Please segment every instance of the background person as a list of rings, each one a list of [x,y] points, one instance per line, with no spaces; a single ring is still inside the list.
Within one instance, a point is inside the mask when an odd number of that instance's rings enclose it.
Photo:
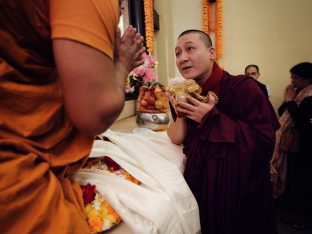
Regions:
[[[284,221],[289,222],[294,228],[303,229],[312,224],[312,174],[311,170],[312,162],[312,150],[311,146],[312,126],[311,122],[312,112],[312,63],[306,62],[295,65],[290,69],[291,77],[291,84],[286,87],[284,95],[284,101],[278,110],[280,117],[281,128],[277,132],[277,139],[274,153],[271,164],[272,172],[272,177],[274,184],[274,196],[277,200],[279,217]],[[297,134],[289,135],[290,130]]]
[[[265,93],[254,79],[244,76],[233,76],[221,69],[215,61],[215,50],[208,35],[198,30],[186,30],[179,35],[175,49],[176,64],[180,72],[185,79],[193,79],[202,87],[203,95],[207,95],[208,91],[213,91],[219,98],[219,102],[215,105],[215,100],[211,94],[209,103],[203,103],[189,96],[186,102],[179,102],[176,111],[181,113],[175,122],[170,123],[167,133],[172,142],[176,144],[183,144],[185,154],[187,158],[185,167],[184,176],[199,205],[201,226],[202,233],[215,234],[219,233],[228,234],[233,233],[248,234],[252,233],[271,234],[276,233],[276,227],[273,206],[272,189],[268,164],[273,152],[275,139],[275,131],[278,126],[276,115]]]
[[[260,74],[259,68],[258,66],[254,64],[249,64],[251,65],[246,66],[245,71],[245,75],[248,76],[252,77],[253,78],[258,81]],[[265,86],[269,98],[271,95],[271,90],[269,86],[263,84]],[[260,82],[261,86],[262,84],[262,82],[261,84]]]
[[[117,27],[120,15],[120,1],[115,0],[97,1],[70,0],[37,1],[28,0],[24,1],[1,1],[0,16],[0,156],[0,211],[0,229],[2,233],[47,233],[90,233],[84,213],[81,187],[71,180],[71,175],[81,167],[90,151],[94,140],[94,136],[106,130],[122,110],[124,103],[124,86],[127,75],[133,68],[143,63],[141,56],[145,49],[142,44],[143,39],[131,26],[122,38],[117,33]]]

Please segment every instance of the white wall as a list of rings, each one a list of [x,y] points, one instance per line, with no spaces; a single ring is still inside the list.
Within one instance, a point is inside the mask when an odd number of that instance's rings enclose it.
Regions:
[[[261,72],[260,81],[269,85],[272,91],[271,102],[276,108],[281,104],[282,100],[284,87],[289,83],[289,69],[297,63],[304,61],[308,61],[312,62],[312,0],[265,0],[261,1],[251,0],[223,0],[223,56],[222,63],[225,69],[233,74],[242,74],[246,65],[252,63],[258,64]],[[156,33],[156,38],[157,58],[159,61],[159,74],[161,82],[166,83],[167,79],[179,75],[175,65],[174,52],[174,48],[177,37],[183,30],[193,28],[202,29],[202,14],[201,10],[202,0],[155,0],[155,7],[159,14],[160,18],[160,31]]]
[[[202,0],[154,0],[155,8],[159,14],[160,24],[160,30],[156,34],[157,53],[157,57],[159,61],[159,67],[160,81],[167,82],[167,80],[176,76],[180,75],[178,70],[175,65],[175,56],[174,52],[175,44],[177,38],[182,31],[193,28],[201,29],[201,24],[202,20],[201,11]],[[163,48],[163,44],[167,44],[167,48]],[[163,61],[169,62],[164,66]]]
[[[223,61],[226,69],[230,72],[235,74],[242,73],[246,65],[250,63],[254,63],[259,65],[261,74],[260,81],[269,85],[272,90],[272,95],[270,99],[273,105],[277,107],[282,103],[284,87],[290,82],[289,69],[294,65],[303,61],[308,61],[312,62],[312,0],[299,0],[295,1],[289,0],[271,0],[261,1],[239,0],[234,1],[228,0],[224,0],[224,54]]]

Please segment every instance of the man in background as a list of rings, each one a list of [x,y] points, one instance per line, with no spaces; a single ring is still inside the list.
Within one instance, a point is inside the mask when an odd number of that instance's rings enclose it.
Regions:
[[[258,80],[260,75],[259,68],[258,66],[254,64],[249,64],[251,65],[246,66],[245,71],[245,75],[248,76],[252,77],[253,78],[259,82],[261,84]],[[271,90],[269,86],[262,84],[264,85],[266,89],[266,91],[268,95],[269,98],[271,95]]]

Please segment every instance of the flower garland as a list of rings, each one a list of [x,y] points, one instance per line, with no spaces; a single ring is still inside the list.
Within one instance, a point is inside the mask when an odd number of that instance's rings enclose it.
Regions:
[[[109,229],[113,226],[121,221],[121,217],[118,214],[104,198],[101,194],[96,191],[96,185],[92,185],[88,183],[88,184],[84,185],[80,185],[83,194],[84,206],[85,213],[86,217],[91,233],[98,233]]]
[[[223,40],[222,33],[222,0],[217,0],[215,4],[216,15],[215,22],[215,36],[216,54],[216,58],[218,62],[221,59],[223,51],[223,47],[222,38]]]
[[[203,0],[202,3],[202,13],[203,17],[202,15],[203,25],[203,31],[208,34],[209,32],[209,23],[208,18],[210,15],[208,9],[208,2],[207,0]]]
[[[153,55],[154,51],[154,25],[153,6],[153,0],[144,0],[144,6],[145,24],[145,36],[147,49],[149,53]]]
[[[209,2],[208,7],[208,25],[209,33],[214,32],[215,32],[215,23],[214,25],[212,20],[213,12],[213,3]]]
[[[209,34],[214,33],[215,37],[216,58],[218,62],[221,58],[223,53],[222,34],[222,0],[210,1],[212,0],[202,0],[202,5],[203,25],[203,31]],[[214,5],[215,16],[214,18],[215,20],[213,25],[213,3]]]
[[[96,185],[89,183],[85,185],[81,184],[80,186],[82,191],[84,205],[84,209],[86,217],[86,220],[89,226],[91,233],[97,233],[102,232],[111,228],[117,224],[121,221],[121,217],[119,215],[109,203],[97,190]],[[107,156],[103,156],[105,157],[94,159],[89,159],[82,169],[92,169],[106,171],[114,174],[125,179],[126,180],[138,185],[141,183],[134,177],[124,169],[116,162],[111,158]]]

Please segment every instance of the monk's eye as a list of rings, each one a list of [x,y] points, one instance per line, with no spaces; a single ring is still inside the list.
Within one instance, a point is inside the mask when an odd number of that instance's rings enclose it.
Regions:
[[[195,47],[187,47],[186,50],[187,52],[191,52],[195,50]]]

